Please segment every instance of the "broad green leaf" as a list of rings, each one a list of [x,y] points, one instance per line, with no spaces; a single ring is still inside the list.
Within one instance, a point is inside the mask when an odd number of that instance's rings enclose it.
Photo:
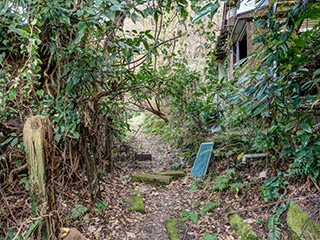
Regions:
[[[255,116],[261,113],[269,106],[269,102],[265,102],[265,103],[260,105],[253,110],[252,115]]]
[[[74,133],[73,131],[73,138],[75,139],[79,139],[80,135],[79,132],[75,131]]]
[[[312,129],[310,125],[306,123],[301,123],[300,125],[301,129],[308,133],[312,133]]]
[[[131,15],[131,19],[135,24],[138,18],[138,16],[134,11]]]
[[[210,3],[204,6],[196,15],[192,20],[193,23],[201,19],[207,15],[210,14],[212,18],[213,16],[217,11],[220,6],[220,5],[217,1],[214,3]]]
[[[17,89],[16,88],[12,88],[8,93],[8,99],[9,101],[13,101],[16,97],[17,93]]]
[[[260,88],[258,90],[254,95],[254,96],[257,100],[261,100],[259,99],[265,92],[265,91],[269,85],[268,82],[264,82]]]
[[[108,204],[104,202],[97,202],[96,204],[96,208],[101,212],[105,210],[107,208]]]
[[[28,35],[28,32],[23,30],[20,28],[16,28],[15,26],[11,25],[10,24],[8,33],[13,32],[21,36],[22,37],[24,37]]]
[[[190,221],[191,220],[193,224],[197,224],[198,219],[198,215],[197,212],[193,211],[192,211],[188,214],[190,214],[189,217]]]
[[[84,22],[79,22],[77,25],[78,34],[77,35],[73,43],[75,45],[77,45],[82,39],[85,35],[87,27],[86,23]]]
[[[320,68],[318,69],[315,71],[314,70],[313,77],[314,78],[315,78],[320,75]]]
[[[109,10],[107,10],[106,13],[106,17],[111,20],[115,20],[115,16],[116,18],[115,13],[116,12]]]
[[[3,146],[7,144],[13,140],[13,139],[14,138],[10,137],[8,138],[4,141],[0,143],[0,146]]]
[[[19,139],[17,136],[16,138],[15,138],[11,141],[10,146],[13,147],[18,143]]]
[[[24,237],[26,238],[24,239],[29,239],[34,231],[38,228],[41,222],[41,220],[36,220],[35,222],[31,223],[27,232]]]

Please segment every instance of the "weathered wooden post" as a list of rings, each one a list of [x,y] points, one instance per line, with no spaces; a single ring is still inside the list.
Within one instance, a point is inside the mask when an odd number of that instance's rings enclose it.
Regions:
[[[55,215],[56,206],[55,201],[55,191],[54,174],[55,164],[53,156],[53,138],[52,127],[49,118],[44,116],[34,116],[27,119],[23,129],[23,140],[29,169],[30,189],[30,195],[33,217],[38,218],[41,220],[39,227],[35,232],[35,239],[56,239],[56,230],[57,228],[54,215]]]

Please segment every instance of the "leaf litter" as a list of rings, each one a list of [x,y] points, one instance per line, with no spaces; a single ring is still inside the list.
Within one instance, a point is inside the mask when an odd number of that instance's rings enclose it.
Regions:
[[[186,177],[173,181],[167,186],[157,187],[141,183],[134,183],[130,181],[130,174],[140,172],[151,173],[170,170],[170,166],[179,161],[177,156],[178,152],[172,149],[168,143],[162,141],[158,135],[146,135],[141,131],[134,136],[135,151],[152,153],[152,161],[134,162],[132,156],[115,161],[113,172],[103,177],[100,183],[102,194],[102,198],[99,205],[91,203],[87,188],[77,182],[71,181],[64,186],[58,186],[58,213],[60,221],[66,227],[75,227],[89,239],[110,239],[167,240],[168,236],[165,227],[165,220],[169,218],[181,219],[184,211],[195,221],[188,219],[185,224],[178,224],[180,238],[185,240],[198,239],[203,239],[216,236],[220,239],[237,239],[235,233],[231,228],[228,221],[228,213],[237,212],[243,217],[244,221],[252,227],[259,237],[266,237],[268,233],[267,225],[268,219],[280,204],[268,205],[263,202],[259,192],[264,179],[258,175],[265,170],[254,163],[244,168],[237,169],[241,176],[242,188],[237,192],[229,190],[212,192],[213,178],[212,173],[224,173],[229,169],[233,159],[224,159],[212,164],[209,170],[209,177],[203,181],[196,182],[188,173]],[[31,208],[28,193],[22,184],[14,183],[6,188],[5,195],[1,189],[0,212],[1,236],[7,227],[16,232],[19,229],[26,230],[31,222]],[[286,195],[299,200],[304,209],[312,212],[320,208],[319,204],[320,200],[319,194],[303,182],[288,186]],[[145,207],[145,213],[129,212],[128,198],[138,192],[142,194]],[[74,220],[71,214],[76,205],[82,210]],[[289,237],[285,226],[281,226],[283,240]],[[245,183],[250,183],[250,186],[244,187]],[[191,165],[187,169],[191,170]]]

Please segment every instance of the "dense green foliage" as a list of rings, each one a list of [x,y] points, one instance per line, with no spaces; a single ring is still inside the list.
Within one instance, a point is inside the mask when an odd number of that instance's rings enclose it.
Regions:
[[[173,39],[167,39],[160,35],[164,15],[172,13],[180,22],[187,18],[186,8],[187,2],[182,0],[164,2],[160,1],[137,1],[133,2],[101,0],[97,1],[49,1],[33,0],[31,1],[5,1],[1,3],[0,20],[0,47],[1,51],[0,90],[1,99],[0,105],[1,133],[0,137],[1,153],[2,177],[6,177],[14,165],[22,161],[19,157],[8,163],[12,150],[19,144],[18,152],[23,147],[20,140],[22,126],[27,116],[38,114],[49,116],[53,124],[55,136],[56,154],[67,162],[71,169],[65,171],[70,175],[76,172],[80,165],[84,165],[88,174],[89,182],[95,182],[96,172],[95,164],[103,164],[104,168],[111,169],[111,150],[115,137],[122,137],[127,127],[125,109],[125,96],[130,90],[151,89],[148,85],[147,79],[141,79],[135,72],[139,66],[145,63],[151,64],[170,42],[179,38],[183,33],[179,32]],[[125,31],[123,26],[126,19],[134,22],[145,19],[154,19],[155,25],[144,31],[129,30]],[[150,85],[156,84],[154,78],[150,78]],[[148,72],[142,67],[140,72]],[[102,162],[103,157],[108,160]]]
[[[309,175],[315,183],[319,175],[320,161],[320,155],[319,128],[317,118],[319,111],[319,58],[320,60],[319,37],[320,26],[319,21],[310,29],[305,30],[300,28],[303,21],[319,19],[319,2],[307,1],[298,1],[289,11],[284,19],[279,18],[273,10],[268,11],[267,18],[258,18],[255,22],[256,26],[262,34],[258,34],[254,41],[259,48],[247,60],[249,65],[254,61],[259,62],[254,69],[241,74],[237,79],[237,86],[236,93],[230,98],[230,102],[236,106],[237,116],[241,122],[254,129],[252,141],[253,150],[260,151],[268,151],[272,159],[278,162],[290,163],[289,174]]]
[[[231,136],[224,146],[231,148],[233,143],[242,147],[241,153],[238,149],[222,156],[235,157],[245,151],[266,152],[274,175],[260,187],[261,198],[266,202],[278,200],[288,184],[288,177],[309,177],[318,188],[320,163],[319,117],[320,101],[320,2],[297,0],[286,13],[279,17],[274,7],[270,6],[265,17],[254,18],[256,32],[254,41],[256,49],[252,55],[245,59],[231,78],[218,78],[214,47],[216,38],[213,32],[214,24],[204,16],[213,17],[219,6],[219,2],[191,0],[153,1],[143,0],[129,1],[107,0],[52,1],[38,0],[8,0],[0,2],[0,183],[8,181],[12,169],[22,166],[25,162],[22,152],[22,124],[29,115],[49,115],[53,125],[55,140],[55,155],[64,166],[55,166],[70,178],[80,176],[76,173],[84,167],[93,200],[99,197],[98,164],[104,171],[112,168],[112,148],[116,139],[122,139],[129,127],[127,123],[128,106],[151,112],[161,121],[149,120],[152,131],[162,134],[164,139],[181,149],[181,158],[192,164],[198,145],[208,137],[211,128],[220,125],[224,134]],[[185,48],[177,43],[188,34],[187,27],[194,26],[198,35],[204,38],[203,66],[190,67],[193,60],[184,54]],[[223,192],[230,187],[237,196],[242,187],[241,183],[232,182],[235,172],[233,168],[216,178],[211,190]],[[283,210],[268,219],[270,238],[278,239],[279,233],[278,222]],[[124,24],[127,19],[133,23],[151,20],[154,24],[142,30],[126,30]],[[197,211],[184,211],[182,217],[196,223],[199,217]],[[301,29],[302,23],[308,20],[316,20],[316,24],[308,29]],[[215,207],[215,203],[208,203],[201,212],[201,217]],[[87,211],[75,206],[72,219]],[[239,142],[231,132],[236,129],[242,129]],[[20,182],[27,186],[25,173],[20,175]],[[190,8],[198,13],[190,14]],[[214,151],[226,151],[222,147]],[[172,34],[166,29],[175,29]],[[35,227],[30,228],[30,235]]]
[[[263,35],[258,35],[254,41],[262,49],[248,58],[248,65],[252,60],[261,62],[257,67],[244,75],[240,74],[230,81],[218,80],[213,55],[214,36],[210,31],[212,24],[206,24],[200,20],[209,13],[211,18],[220,4],[211,2],[200,9],[196,1],[192,1],[192,8],[199,12],[193,19],[200,27],[199,34],[207,37],[206,47],[208,50],[203,74],[189,68],[188,61],[174,52],[169,57],[170,41],[174,41],[185,34],[181,29],[172,39],[165,39],[158,28],[139,32],[134,30],[129,34],[123,31],[124,18],[131,18],[134,23],[138,19],[150,17],[168,26],[171,22],[165,21],[164,15],[174,11],[180,15],[177,21],[187,21],[186,1],[170,1],[166,3],[158,2],[151,6],[145,1],[130,3],[114,1],[85,1],[77,3],[71,1],[47,3],[36,1],[6,1],[2,3],[1,14],[1,70],[0,74],[1,94],[1,120],[8,129],[2,129],[1,146],[12,148],[19,144],[19,134],[10,130],[10,119],[22,123],[27,115],[34,114],[49,115],[54,125],[55,139],[60,151],[71,151],[69,141],[75,145],[83,139],[87,142],[100,142],[104,140],[103,136],[92,138],[94,134],[111,127],[115,136],[121,134],[126,127],[124,94],[130,91],[132,103],[148,110],[165,120],[169,121],[170,137],[188,148],[196,140],[188,137],[204,133],[217,119],[212,119],[212,114],[221,112],[220,100],[234,104],[231,109],[228,104],[224,110],[228,116],[224,122],[225,127],[239,123],[255,128],[253,140],[253,149],[259,151],[269,151],[275,159],[294,159],[291,165],[292,172],[304,175],[310,175],[314,181],[319,175],[319,150],[318,131],[314,127],[313,113],[318,109],[319,101],[319,23],[309,30],[300,32],[300,26],[305,19],[319,19],[319,3],[298,1],[284,19],[279,20],[274,11],[269,10],[267,18],[258,18],[255,22],[257,27],[263,30]],[[85,149],[96,162],[104,150],[95,145]],[[3,150],[2,158],[6,157]],[[170,64],[165,64],[168,59]]]

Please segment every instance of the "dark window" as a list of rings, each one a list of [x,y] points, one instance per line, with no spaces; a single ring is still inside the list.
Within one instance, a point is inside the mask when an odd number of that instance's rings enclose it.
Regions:
[[[237,44],[234,44],[233,47],[233,64],[234,64],[238,61],[237,56]]]
[[[247,43],[248,45],[247,34],[247,30],[246,27],[238,39],[233,46],[233,65],[242,59],[246,58],[248,54]]]
[[[239,60],[240,60],[247,57],[247,34],[246,29],[242,37],[239,42]]]

